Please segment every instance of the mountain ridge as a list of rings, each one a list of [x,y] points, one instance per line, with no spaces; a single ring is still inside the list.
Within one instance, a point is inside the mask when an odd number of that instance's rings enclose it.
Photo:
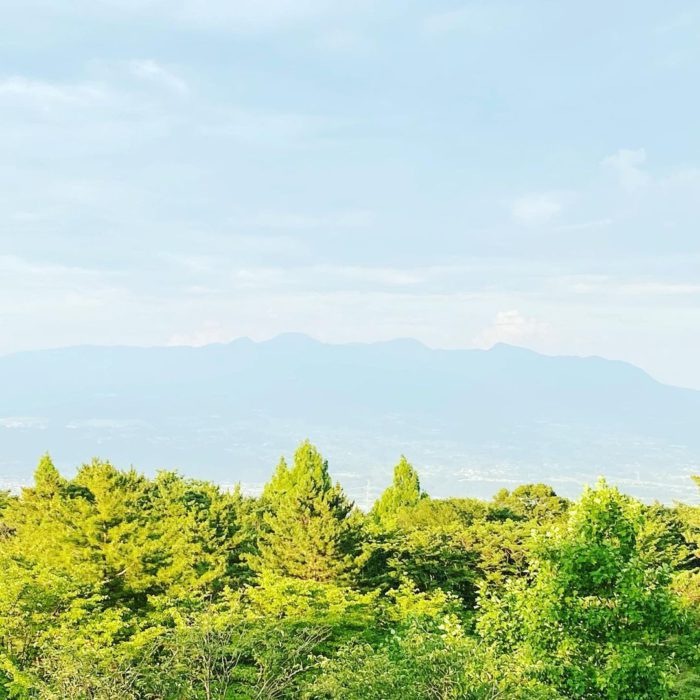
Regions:
[[[332,343],[319,340],[310,335],[300,332],[284,332],[267,339],[257,341],[247,336],[241,336],[225,342],[214,342],[201,345],[177,344],[156,345],[92,344],[84,344],[60,346],[46,348],[14,351],[0,355],[0,362],[6,359],[20,356],[37,355],[90,350],[95,351],[109,350],[130,351],[199,351],[209,349],[248,346],[263,346],[291,342],[334,347],[393,347],[414,348],[439,353],[520,353],[544,358],[568,360],[594,361],[625,366],[645,375],[656,383],[661,385],[700,393],[700,389],[665,383],[654,377],[651,373],[628,361],[599,355],[551,354],[545,353],[523,346],[502,342],[494,343],[490,348],[447,348],[430,346],[417,339],[409,337],[399,337],[387,340],[367,341],[352,341]]]
[[[669,478],[661,496],[668,501],[686,488],[683,482],[700,462],[700,439],[695,428],[700,421],[700,391],[667,385],[630,363],[598,357],[552,356],[504,343],[489,349],[434,349],[412,339],[328,345],[303,334],[284,334],[260,343],[247,338],[203,346],[77,346],[16,353],[0,357],[0,430],[0,477],[26,480],[38,455],[47,448],[65,469],[97,455],[152,470],[159,466],[176,467],[191,475],[226,482],[263,483],[280,453],[288,453],[299,439],[309,436],[321,445],[341,472],[357,474],[355,488],[378,489],[396,457],[405,452],[420,465],[427,465],[427,484],[436,493],[463,495],[464,479],[491,491],[514,480],[583,483],[603,472],[623,483],[640,482],[637,494],[647,497],[660,472]]]

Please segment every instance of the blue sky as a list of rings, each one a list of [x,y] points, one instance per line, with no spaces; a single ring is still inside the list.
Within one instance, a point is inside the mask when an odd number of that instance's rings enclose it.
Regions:
[[[0,49],[0,352],[74,344],[197,344],[298,330],[330,342],[413,337],[437,347],[486,347],[501,340],[549,353],[596,354],[633,361],[664,381],[700,388],[700,143],[698,132],[700,68],[700,8],[695,2],[456,2],[281,0],[3,0]]]

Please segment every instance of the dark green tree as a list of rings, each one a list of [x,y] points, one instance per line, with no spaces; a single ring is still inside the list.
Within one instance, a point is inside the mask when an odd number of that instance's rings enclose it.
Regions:
[[[535,522],[550,521],[565,515],[570,503],[565,499],[558,496],[552,488],[544,484],[527,484],[516,487],[512,492],[506,489],[500,490],[493,500],[493,505],[497,508],[504,509],[514,516],[526,520]]]

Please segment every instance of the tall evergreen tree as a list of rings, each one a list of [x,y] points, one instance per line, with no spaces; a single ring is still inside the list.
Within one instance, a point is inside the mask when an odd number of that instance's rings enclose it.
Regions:
[[[261,497],[261,505],[268,510],[274,510],[274,509],[292,486],[290,470],[284,457],[281,457],[271,479],[264,487]]]
[[[49,497],[58,494],[67,482],[60,474],[48,453],[42,456],[34,473],[34,486],[32,491],[36,496]]]
[[[392,484],[386,489],[375,504],[372,512],[375,518],[385,527],[391,527],[395,525],[397,516],[404,510],[415,506],[426,495],[421,492],[419,477],[416,471],[403,455],[394,469]]]
[[[323,582],[345,579],[351,569],[355,552],[355,531],[349,516],[353,506],[339,486],[332,483],[326,462],[315,447],[307,440],[301,444],[295,452],[293,465],[290,470],[282,460],[266,492],[266,497],[275,503],[275,508],[264,513],[264,524],[259,543],[259,554],[251,557],[252,566],[259,571],[271,571],[280,575]]]

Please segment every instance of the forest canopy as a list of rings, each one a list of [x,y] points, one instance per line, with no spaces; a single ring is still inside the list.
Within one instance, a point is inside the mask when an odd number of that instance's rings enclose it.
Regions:
[[[282,458],[259,498],[164,471],[151,478],[96,460],[79,468],[73,479],[62,477],[47,454],[38,464],[33,485],[16,495],[0,492],[0,698],[269,700],[290,698],[362,700],[628,699],[700,698],[700,506],[644,504],[600,480],[572,503],[541,483],[500,491],[489,501],[472,498],[433,499],[421,489],[419,474],[404,456],[399,459],[392,482],[368,512],[360,511],[331,477],[324,457],[306,440],[288,462]]]

